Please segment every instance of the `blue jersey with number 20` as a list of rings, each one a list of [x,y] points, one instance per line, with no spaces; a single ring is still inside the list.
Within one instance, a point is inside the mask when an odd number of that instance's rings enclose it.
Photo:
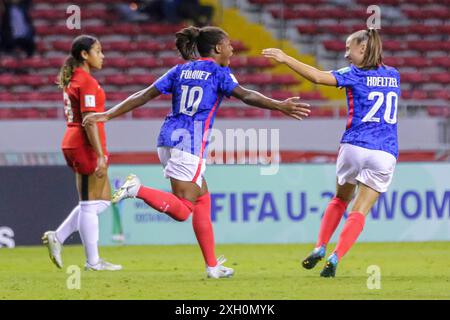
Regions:
[[[175,66],[156,81],[154,85],[161,93],[166,94],[172,93],[172,111],[166,118],[161,128],[158,140],[158,147],[173,147],[205,159],[208,140],[208,130],[212,128],[217,110],[224,96],[230,97],[232,90],[239,84],[228,67],[219,66],[213,59],[203,58],[198,60]]]
[[[394,68],[388,66],[382,65],[376,69],[364,70],[353,65],[332,72],[337,81],[337,86],[346,88],[348,108],[348,118],[346,130],[342,138],[341,143],[347,143],[369,149],[385,151],[398,158],[397,119],[397,111],[398,101],[401,94],[400,87],[400,79],[399,72]]]

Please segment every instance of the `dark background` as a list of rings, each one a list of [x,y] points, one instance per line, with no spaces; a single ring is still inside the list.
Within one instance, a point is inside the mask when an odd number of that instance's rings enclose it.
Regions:
[[[0,227],[10,227],[14,232],[15,245],[34,245],[41,244],[41,235],[48,230],[55,230],[77,204],[78,197],[75,185],[75,177],[73,172],[65,166],[46,166],[24,167],[5,166],[0,168]],[[78,233],[74,233],[65,243],[81,243]]]

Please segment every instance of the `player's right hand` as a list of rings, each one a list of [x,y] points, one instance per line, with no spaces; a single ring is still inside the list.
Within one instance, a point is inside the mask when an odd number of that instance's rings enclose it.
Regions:
[[[271,58],[277,61],[277,62],[284,63],[286,60],[288,56],[280,49],[276,48],[268,48],[262,50],[262,55],[267,58]]]
[[[304,118],[308,117],[311,111],[309,108],[310,106],[309,104],[300,102],[300,97],[291,97],[281,102],[278,109],[286,115],[294,118],[298,120],[302,120]]]
[[[101,156],[97,158],[97,166],[95,170],[95,174],[98,178],[102,178],[103,177],[107,174],[107,161],[105,156]]]
[[[83,119],[82,126],[86,126],[95,124],[97,122],[106,122],[110,119],[103,113],[90,113],[86,115],[85,115]]]

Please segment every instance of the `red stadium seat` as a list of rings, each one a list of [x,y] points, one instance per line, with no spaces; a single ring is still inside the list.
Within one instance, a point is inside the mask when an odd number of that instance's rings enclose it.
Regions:
[[[420,73],[403,73],[401,76],[401,81],[405,83],[417,84],[421,84],[428,80],[429,79],[428,75]]]
[[[429,66],[429,60],[421,57],[404,57],[404,65],[418,68],[423,68]]]
[[[122,68],[129,68],[134,66],[134,62],[133,60],[122,57],[118,57],[114,58],[106,58],[105,61],[105,65],[109,66],[107,67]]]
[[[442,72],[444,73],[439,73],[431,74],[430,76],[430,80],[433,82],[435,82],[443,84],[450,84],[450,73],[446,72]]]
[[[167,24],[146,24],[148,25],[144,25],[140,26],[139,30],[140,34],[153,34],[158,36],[171,35],[172,35],[182,29],[184,26],[180,24],[179,25]]]
[[[49,67],[50,65],[47,59],[42,57],[36,56],[35,57],[24,59],[20,62],[22,68],[29,68],[36,69]]]
[[[6,102],[10,102],[17,101],[18,97],[17,95],[9,92],[0,92],[0,101]]]
[[[404,49],[404,42],[397,41],[393,40],[386,40],[384,41],[383,42],[383,49],[391,51],[400,51]]]
[[[310,24],[312,25],[301,25],[297,26],[297,29],[300,34],[304,34],[313,35],[322,33],[325,30],[321,28],[314,24]]]
[[[148,68],[155,68],[159,66],[160,65],[157,59],[151,56],[147,57],[142,57],[129,59],[132,61],[133,65],[137,67]]]
[[[415,50],[421,52],[426,52],[435,50],[439,50],[441,46],[441,42],[439,41],[430,41],[422,40],[418,40],[416,41],[409,41],[407,44],[408,49],[413,50]]]
[[[115,51],[128,52],[133,50],[137,47],[136,43],[131,43],[127,41],[104,41],[106,42],[102,42],[102,49],[106,54],[111,51]]]
[[[269,85],[273,83],[273,79],[271,74],[263,73],[259,74],[242,74],[238,76],[238,81],[243,84],[264,85]]]
[[[402,91],[402,98],[405,99],[410,100],[408,99],[420,100],[424,100],[428,98],[428,96],[427,92],[419,90],[415,90],[411,91],[407,90],[403,90],[405,91]]]
[[[308,92],[304,92],[300,93],[300,97],[305,100],[324,100],[324,98],[321,93],[320,91],[310,91]]]
[[[12,57],[2,57],[2,58],[0,61],[0,68],[11,69],[15,69],[20,67],[20,60],[17,59]]]
[[[331,40],[326,40],[328,41],[323,41],[323,44],[326,50],[340,52],[345,51],[345,44],[343,41]]]
[[[11,87],[17,84],[20,84],[20,82],[17,76],[10,74],[0,74],[0,86]]]
[[[108,85],[115,85],[120,86],[127,85],[131,83],[131,77],[121,74],[117,74],[119,75],[109,75],[105,76],[105,78],[104,83]]]
[[[388,57],[383,58],[383,63],[389,66],[390,66],[397,67],[395,68],[401,67],[405,65],[404,59],[401,57],[390,56]]]
[[[157,52],[161,51],[166,50],[166,44],[158,41],[140,41],[142,42],[137,42],[135,43],[136,47],[136,50],[150,52]]]
[[[135,84],[145,86],[150,86],[156,79],[153,75],[147,74],[139,74],[131,76],[131,80],[133,84]]]
[[[173,57],[163,57],[162,60],[162,66],[165,67],[171,67],[177,64],[180,64],[185,63],[185,59],[184,61],[181,57],[177,57],[175,56]]]
[[[441,57],[434,57],[430,60],[432,60],[433,65],[439,66],[447,68],[450,68],[450,58],[448,56],[445,56]]]
[[[286,85],[296,85],[300,83],[300,82],[294,75],[290,74],[281,74],[279,75],[273,75],[272,78],[272,82],[273,84]]]
[[[62,66],[66,58],[62,57],[54,57],[50,58],[47,58],[48,63],[50,67],[58,68]]]
[[[217,112],[217,117],[222,118],[237,118],[238,116],[238,108],[232,107],[221,107]]]
[[[448,90],[435,90],[430,92],[429,95],[431,99],[435,99],[450,100],[450,91]]]

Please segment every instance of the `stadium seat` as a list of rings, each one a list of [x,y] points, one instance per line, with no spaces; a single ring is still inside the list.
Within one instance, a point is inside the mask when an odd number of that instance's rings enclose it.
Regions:
[[[433,64],[434,65],[447,68],[450,68],[450,58],[447,56],[443,56],[439,57],[435,57],[431,58],[431,60]]]
[[[435,73],[430,75],[430,80],[433,82],[440,83],[445,85],[450,84],[450,73],[446,72],[441,72],[443,73]]]

